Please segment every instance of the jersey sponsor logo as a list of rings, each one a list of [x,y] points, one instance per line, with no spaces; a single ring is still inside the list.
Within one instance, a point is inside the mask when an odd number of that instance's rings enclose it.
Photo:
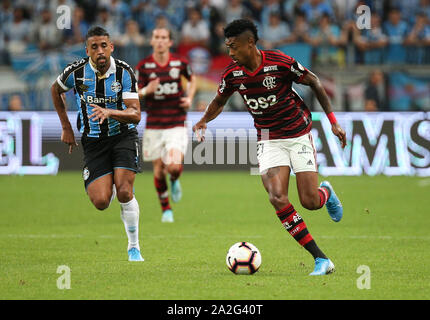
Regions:
[[[272,65],[274,66],[266,66],[263,68],[263,72],[276,71],[278,71],[278,66],[276,65]]]
[[[176,68],[172,68],[171,70],[170,68],[169,75],[170,77],[174,79],[175,79],[179,78],[180,74],[180,69]]]
[[[155,93],[155,96],[159,96],[172,94],[176,94],[179,92],[178,83],[176,82],[166,82],[168,83],[159,84]],[[156,99],[158,98],[156,97],[155,97]]]
[[[169,65],[172,67],[176,67],[181,65],[181,61],[179,60],[173,60],[175,61],[170,61]]]
[[[116,81],[114,82],[113,82],[111,86],[111,90],[116,93],[121,91],[122,87],[121,83],[117,81]]]
[[[262,84],[268,89],[272,89],[276,87],[276,82],[275,84],[276,77],[268,76],[267,75],[264,79]]]
[[[304,70],[303,66],[299,63],[297,61],[297,65],[298,69],[295,68],[294,65],[291,65],[290,70],[294,73],[299,77],[301,77],[303,74]]]
[[[95,104],[114,103],[115,103],[120,100],[119,99],[118,97],[96,97],[89,95],[88,94],[85,98],[84,95],[80,95],[81,100],[82,100],[89,104],[93,103]]]
[[[84,78],[76,78],[77,81],[83,81],[81,82],[90,81],[94,81],[94,79],[88,78],[82,77]]]
[[[266,98],[264,97],[252,98],[248,98],[245,94],[243,97],[248,107],[253,110],[257,110],[258,108],[265,109],[277,103],[277,100],[276,95],[271,95]],[[262,114],[260,113],[262,112],[258,113],[252,112],[256,114]]]
[[[225,91],[226,83],[224,79],[223,79],[219,89],[220,94],[221,93],[223,93],[224,89]]]
[[[156,68],[156,64],[154,63],[149,62],[145,63],[145,68],[149,69],[153,69]]]
[[[233,75],[234,77],[243,76],[243,70],[239,70],[237,71],[233,71]]]

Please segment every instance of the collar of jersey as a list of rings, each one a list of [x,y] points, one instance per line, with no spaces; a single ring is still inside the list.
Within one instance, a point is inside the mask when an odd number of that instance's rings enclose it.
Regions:
[[[89,58],[90,66],[93,71],[97,74],[99,80],[100,79],[104,79],[109,77],[110,75],[115,73],[116,71],[116,67],[114,58],[111,55],[110,60],[110,66],[109,68],[104,75],[100,75],[100,71],[96,69],[95,63],[93,62],[91,58]]]

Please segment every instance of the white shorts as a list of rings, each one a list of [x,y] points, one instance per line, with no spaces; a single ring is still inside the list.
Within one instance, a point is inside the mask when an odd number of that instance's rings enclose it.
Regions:
[[[257,144],[257,157],[259,164],[259,170],[262,174],[270,168],[281,166],[288,166],[292,169],[294,173],[308,171],[317,172],[316,151],[311,133],[308,133],[299,137],[285,139],[281,139],[260,141]]]
[[[187,149],[188,143],[188,129],[185,125],[184,127],[177,127],[166,129],[145,129],[143,136],[143,157],[144,161],[152,161],[161,158],[165,163],[169,163],[168,159],[167,161],[168,152],[173,149],[180,151],[184,156]]]

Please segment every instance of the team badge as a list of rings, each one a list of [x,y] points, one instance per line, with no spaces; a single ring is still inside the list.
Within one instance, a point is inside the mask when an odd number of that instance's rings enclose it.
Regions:
[[[83,170],[83,171],[82,175],[84,180],[86,181],[89,177],[90,173],[88,167],[85,167]]]
[[[268,76],[267,75],[264,79],[262,84],[268,89],[272,89],[276,87],[276,82],[275,84],[276,77]]]
[[[174,79],[175,79],[179,78],[180,72],[181,71],[177,68],[172,68],[171,70],[170,68],[169,75],[169,76],[173,78]]]
[[[113,82],[111,86],[111,90],[116,93],[121,91],[122,87],[123,86],[119,83],[121,82],[116,81],[114,82]]]

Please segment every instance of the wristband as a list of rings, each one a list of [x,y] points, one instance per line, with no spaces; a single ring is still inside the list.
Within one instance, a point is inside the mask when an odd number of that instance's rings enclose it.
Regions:
[[[331,124],[333,124],[337,122],[336,118],[333,112],[331,112],[327,114],[327,118],[328,118]]]
[[[140,88],[139,93],[144,96],[146,95],[146,87],[145,87],[141,89]]]

